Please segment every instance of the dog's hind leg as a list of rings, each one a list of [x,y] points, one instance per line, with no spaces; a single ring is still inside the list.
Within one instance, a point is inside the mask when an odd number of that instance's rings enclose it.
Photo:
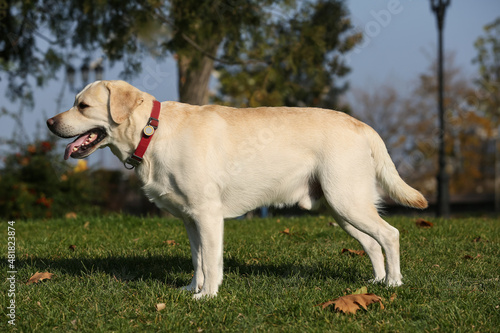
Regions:
[[[385,281],[387,285],[394,286],[402,285],[400,267],[399,231],[390,225],[379,216],[375,203],[377,202],[378,197],[374,183],[369,181],[359,182],[354,178],[337,179],[335,184],[326,184],[330,186],[323,186],[325,197],[327,201],[344,230],[358,240],[365,249],[369,256],[373,264],[373,269],[375,273],[375,279],[380,279],[384,277],[383,268],[383,258],[380,247],[385,251],[386,261]],[[378,247],[373,240],[374,240],[380,245]]]
[[[375,282],[385,281],[386,273],[384,263],[384,258],[380,244],[373,238],[367,234],[357,229],[343,219],[338,216],[334,215],[337,222],[342,228],[347,233],[354,238],[360,243],[364,250],[368,255],[372,263],[374,278],[370,281]]]
[[[400,269],[399,231],[390,225],[379,216],[373,203],[370,208],[363,205],[354,205],[346,211],[338,210],[334,209],[341,220],[345,221],[344,229],[361,243],[365,249],[370,249],[368,253],[374,265],[375,279],[382,277],[381,268],[382,254],[378,248],[370,238],[375,239],[385,252],[387,262],[386,266],[385,283],[390,286],[398,286],[402,284]],[[359,232],[354,231],[356,228]]]

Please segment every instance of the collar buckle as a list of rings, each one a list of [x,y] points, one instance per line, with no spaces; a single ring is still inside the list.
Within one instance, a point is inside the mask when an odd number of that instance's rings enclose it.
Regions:
[[[129,170],[131,170],[138,166],[142,162],[143,158],[138,156],[135,154],[134,154],[127,158],[127,159],[124,163],[125,168]]]

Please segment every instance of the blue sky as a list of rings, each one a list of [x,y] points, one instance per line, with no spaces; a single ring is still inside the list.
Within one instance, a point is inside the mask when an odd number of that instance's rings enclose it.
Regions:
[[[426,0],[372,0],[368,1],[350,0],[346,2],[351,14],[352,22],[358,31],[363,31],[366,40],[347,56],[347,60],[352,70],[347,79],[353,89],[372,91],[382,84],[389,83],[406,90],[412,85],[419,74],[425,71],[435,56],[437,40],[436,19],[430,8],[430,2]],[[456,62],[472,80],[476,74],[478,67],[471,63],[476,54],[473,43],[483,32],[483,26],[500,16],[500,0],[452,0],[446,14],[444,36],[445,50],[456,52]],[[56,106],[62,86],[62,81],[53,81],[45,88],[37,91],[35,95],[35,110],[23,112],[23,122],[28,135],[34,139],[33,133],[45,132],[45,119],[71,107],[73,103],[75,92],[71,92],[66,89],[61,100],[61,111]],[[139,88],[152,94],[159,100],[177,100],[177,73],[174,60],[169,58],[160,62],[150,58],[145,61],[143,72],[130,82]],[[89,162],[119,167],[117,160],[107,148],[89,158]],[[14,127],[14,122],[3,116],[0,120],[0,132],[3,138],[13,134],[19,130]],[[110,68],[105,68],[104,79],[119,79],[120,65]],[[2,96],[1,105],[11,110],[19,109],[19,105],[12,105]],[[1,95],[6,88],[4,79],[0,83]],[[351,91],[346,94],[347,100],[353,99]]]

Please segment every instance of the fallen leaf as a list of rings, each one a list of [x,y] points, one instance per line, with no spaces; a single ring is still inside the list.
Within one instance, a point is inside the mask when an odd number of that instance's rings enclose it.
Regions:
[[[51,273],[46,272],[40,273],[41,272],[36,272],[28,281],[26,284],[38,283],[38,282],[43,280],[46,279],[52,279],[50,278],[54,275]]]
[[[87,221],[85,222],[83,227],[86,229],[88,229],[88,228],[90,224],[90,223],[91,222]]]
[[[160,311],[166,308],[166,304],[164,303],[159,303],[155,305],[156,310],[159,311]]]
[[[166,241],[163,242],[169,245],[173,246],[180,245],[174,240],[168,240]]]
[[[77,218],[77,214],[74,212],[69,212],[65,214],[65,218],[68,219],[73,219]]]
[[[423,219],[417,219],[416,222],[415,221],[417,227],[424,228],[432,228],[434,226],[432,222],[427,221]]]
[[[385,309],[380,297],[372,293],[366,293],[364,294],[359,294],[347,295],[322,303],[315,306],[322,306],[323,309],[333,304],[335,310],[340,312],[353,314],[362,307],[363,309],[367,310],[367,305],[379,302],[381,309]]]
[[[397,294],[395,293],[393,293],[390,298],[390,302],[392,302],[397,298]]]
[[[477,242],[488,242],[488,240],[484,239],[479,236],[479,237],[476,238],[472,241],[476,243]]]
[[[70,245],[68,249],[74,251],[75,251],[76,247],[76,245]]]
[[[290,235],[291,234],[289,228],[287,228],[282,231],[279,232],[283,234]]]
[[[356,255],[360,256],[364,256],[366,254],[365,251],[361,250],[355,250],[343,248],[341,251],[341,254],[347,252],[347,253]]]
[[[481,256],[480,254],[476,254],[478,255],[474,257],[470,255],[466,255],[465,254],[464,259],[472,259],[470,260],[476,259],[481,257]]]
[[[136,242],[141,238],[136,238],[132,240],[132,241]]]

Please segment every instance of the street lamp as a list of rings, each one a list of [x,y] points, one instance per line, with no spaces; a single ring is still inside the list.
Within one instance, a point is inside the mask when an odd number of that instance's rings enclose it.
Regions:
[[[103,64],[98,64],[94,69],[95,75],[95,79],[98,80],[102,80],[103,76],[103,73],[104,69],[102,65]]]
[[[431,0],[431,9],[436,14],[438,30],[438,86],[439,124],[439,134],[438,138],[439,142],[438,165],[437,185],[437,216],[448,218],[450,213],[449,180],[449,176],[446,169],[445,135],[444,103],[443,102],[444,98],[443,63],[443,32],[444,19],[447,6],[450,4],[450,0]]]
[[[82,80],[85,86],[88,82],[89,74],[89,65],[88,67],[86,60],[81,67],[80,69],[82,78]]]
[[[83,86],[87,85],[92,71],[95,76],[95,80],[102,80],[104,71],[103,63],[103,59],[100,58],[93,62],[89,64],[89,58],[86,58],[81,65],[80,70],[81,79]],[[66,69],[66,79],[72,91],[79,88],[77,86],[75,89],[75,84],[76,70],[71,64],[67,64]]]
[[[67,65],[66,70],[66,74],[67,80],[69,84],[71,89],[73,89],[74,85],[75,77],[75,72],[76,72],[73,66],[69,65]]]

